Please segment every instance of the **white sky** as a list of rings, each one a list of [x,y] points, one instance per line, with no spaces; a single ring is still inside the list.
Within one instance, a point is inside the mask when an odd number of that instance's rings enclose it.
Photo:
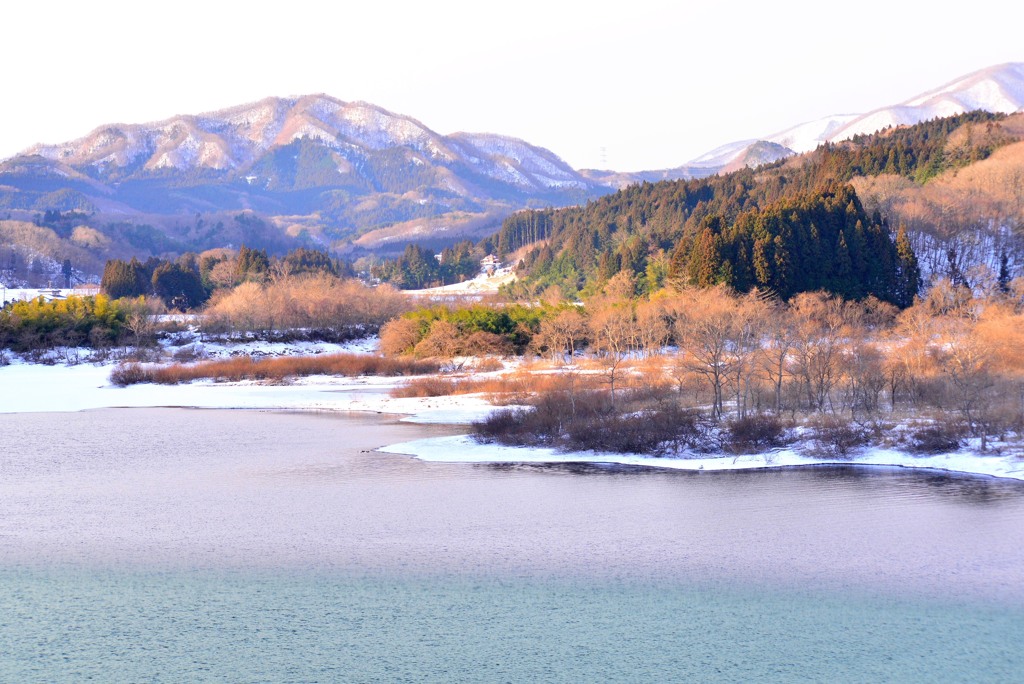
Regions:
[[[848,3],[636,0],[615,3],[520,0],[506,3],[384,0],[363,3],[296,0],[275,3],[212,0],[159,3],[98,0],[67,2],[7,2],[0,25],[0,159],[40,142],[55,143],[74,139],[105,123],[139,123],[214,110],[263,98],[323,92],[346,101],[364,100],[413,117],[442,135],[462,130],[508,134],[551,149],[575,167],[602,167],[626,171],[677,166],[725,142],[772,134],[793,125],[832,114],[862,112],[904,100],[980,68],[1024,59],[1020,38],[1024,7],[1004,0],[978,0],[956,7],[896,0],[862,0]]]

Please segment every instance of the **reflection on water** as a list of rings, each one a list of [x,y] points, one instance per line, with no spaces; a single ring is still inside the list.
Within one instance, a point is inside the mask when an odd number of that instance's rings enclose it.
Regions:
[[[489,463],[476,466],[502,472],[521,471],[574,474],[588,477],[605,476],[620,478],[632,474],[648,477],[655,473],[682,478],[712,478],[723,481],[733,478],[754,478],[762,482],[766,473],[799,472],[802,477],[824,482],[827,486],[848,485],[855,482],[861,482],[870,487],[882,486],[886,480],[905,490],[904,496],[948,496],[979,505],[994,504],[1004,500],[1019,500],[1024,493],[1024,483],[991,477],[884,466],[826,465],[784,466],[773,469],[727,470],[707,472],[666,468],[662,472],[649,467],[624,464],[580,463],[528,463]]]

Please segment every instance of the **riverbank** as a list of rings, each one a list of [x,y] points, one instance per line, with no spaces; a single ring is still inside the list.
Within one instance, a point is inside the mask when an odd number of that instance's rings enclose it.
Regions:
[[[316,376],[300,378],[286,384],[199,381],[180,385],[135,385],[121,388],[110,383],[111,364],[43,365],[17,362],[0,368],[0,413],[70,412],[106,408],[186,407],[193,408],[386,413],[402,415],[407,422],[467,425],[488,415],[494,408],[480,394],[438,397],[391,397],[390,391],[410,379],[397,377],[346,377]],[[566,453],[547,448],[529,448],[480,443],[465,434],[394,444],[380,449],[384,452],[409,455],[425,461],[463,463],[588,463],[660,468],[701,472],[827,465],[916,468],[1019,480],[1024,480],[1024,460],[1019,453],[979,452],[970,446],[950,453],[918,455],[887,448],[864,448],[843,459],[818,458],[789,447],[756,454],[714,456],[688,453],[669,458],[607,453]],[[354,349],[367,351],[365,342]]]
[[[386,446],[378,450],[388,453],[405,454],[427,461],[473,463],[554,463],[609,464],[699,472],[814,466],[858,466],[914,468],[1020,480],[1024,480],[1024,461],[1017,456],[983,455],[966,450],[942,454],[919,456],[891,449],[867,448],[848,459],[831,459],[810,457],[791,449],[779,449],[763,453],[721,456],[687,454],[683,457],[659,457],[605,453],[566,453],[547,448],[528,448],[478,443],[470,434],[446,437],[439,437]]]

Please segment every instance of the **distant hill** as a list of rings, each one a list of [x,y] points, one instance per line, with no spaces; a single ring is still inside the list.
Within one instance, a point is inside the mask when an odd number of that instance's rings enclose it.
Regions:
[[[267,99],[205,114],[183,115],[148,124],[106,124],[79,139],[59,144],[35,146],[0,164],[0,221],[14,222],[0,233],[0,270],[31,274],[33,262],[63,265],[67,258],[87,276],[106,258],[162,256],[245,244],[279,253],[304,245],[355,258],[365,254],[400,254],[410,241],[434,249],[492,234],[504,218],[521,209],[580,205],[629,185],[679,179],[699,179],[781,161],[827,142],[835,143],[891,126],[901,126],[974,109],[1007,113],[1024,106],[1024,63],[982,69],[897,105],[862,114],[835,115],[759,138],[724,144],[676,168],[635,172],[572,169],[554,153],[520,140],[493,134],[439,134],[417,120],[364,102],[344,102],[325,95]],[[902,194],[898,203],[880,181],[869,190],[885,206],[916,207],[920,202]],[[910,223],[930,223],[908,214]],[[929,183],[930,193],[941,185]]]
[[[136,220],[158,217],[253,211],[266,217],[292,217],[280,227],[291,225],[309,241],[333,247],[357,235],[420,220],[433,231],[456,233],[495,224],[511,211],[528,206],[558,206],[577,203],[607,191],[575,171],[553,153],[517,139],[490,134],[459,133],[442,136],[412,118],[363,102],[347,103],[321,94],[296,98],[272,98],[206,114],[177,116],[157,123],[103,125],[78,140],[54,145],[38,145],[0,164],[0,208],[15,211],[75,210]],[[362,245],[372,247],[374,240],[363,238]]]
[[[871,134],[889,127],[911,125],[932,119],[941,118],[976,110],[998,113],[1013,113],[1024,109],[1024,63],[1008,63],[979,70],[900,103],[861,114],[838,114],[799,124],[785,130],[758,138],[725,143],[686,163],[670,169],[630,172],[583,170],[582,174],[593,181],[622,188],[634,183],[696,178],[701,178],[776,161],[795,154],[812,151],[823,143],[847,140],[859,135]]]
[[[989,287],[996,281],[1024,275],[1024,113],[1011,116],[976,111],[823,145],[817,150],[760,167],[705,178],[633,185],[581,207],[522,212],[509,217],[488,244],[500,253],[521,259],[519,287],[532,288],[534,295],[553,285],[568,294],[591,292],[620,271],[634,272],[640,288],[653,291],[669,281],[699,285],[726,284],[743,291],[755,287],[787,296],[800,291],[822,289],[857,298],[870,294],[901,305],[909,303],[909,284],[896,266],[896,233],[900,224],[907,226],[907,243],[918,256],[924,275],[942,275],[974,287]]]

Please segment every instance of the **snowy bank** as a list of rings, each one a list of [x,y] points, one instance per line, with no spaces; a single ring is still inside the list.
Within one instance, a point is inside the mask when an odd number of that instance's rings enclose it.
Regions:
[[[46,365],[15,363],[0,368],[0,413],[68,412],[105,408],[138,407],[186,407],[191,408],[376,412],[402,415],[407,422],[464,425],[485,417],[495,408],[479,395],[398,398],[389,396],[392,389],[410,380],[405,377],[360,377],[310,376],[285,384],[198,381],[190,384],[113,386],[109,379],[113,365]],[[380,449],[388,453],[406,454],[428,461],[474,463],[600,463],[700,471],[732,470],[833,464],[919,468],[1024,480],[1024,460],[1016,455],[983,454],[967,449],[939,455],[919,456],[891,449],[865,449],[847,461],[815,458],[787,449],[752,455],[730,456],[656,457],[602,453],[564,453],[553,449],[512,447],[479,443],[466,434],[397,444]]]
[[[852,459],[836,460],[809,457],[788,449],[748,455],[730,456],[657,457],[604,453],[567,453],[548,448],[530,448],[478,443],[470,434],[425,439],[382,447],[381,452],[409,455],[426,461],[464,463],[577,463],[612,464],[692,471],[714,471],[776,468],[815,465],[848,465],[916,468],[1024,480],[1024,460],[1016,456],[982,455],[966,451],[938,455],[918,456],[891,449],[867,449]]]
[[[253,381],[224,383],[204,381],[178,385],[143,384],[121,387],[113,385],[108,378],[114,366],[84,364],[69,366],[16,363],[0,368],[0,413],[66,412],[105,408],[177,407],[223,409],[350,411],[402,414],[411,422],[436,423],[469,423],[487,415],[493,408],[480,396],[413,398],[394,398],[389,395],[390,390],[408,381],[407,377],[354,377],[314,376],[299,378],[288,384],[261,384]]]

